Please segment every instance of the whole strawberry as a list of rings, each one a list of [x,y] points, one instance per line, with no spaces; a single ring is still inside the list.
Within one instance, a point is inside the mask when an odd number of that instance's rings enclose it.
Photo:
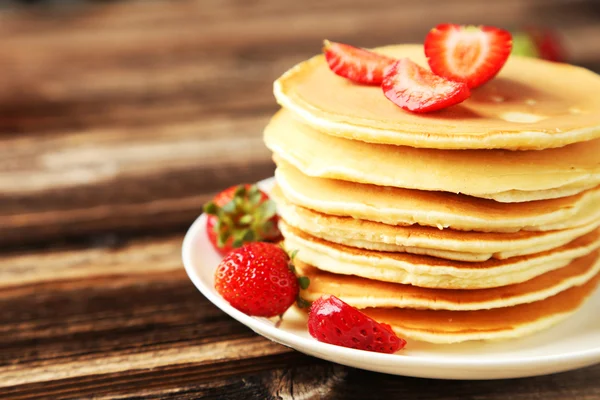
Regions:
[[[270,317],[283,314],[299,298],[299,287],[306,288],[308,284],[308,278],[297,278],[289,256],[282,248],[274,244],[262,242],[253,242],[231,252],[222,260],[215,272],[215,287],[218,293],[234,307],[248,315],[255,316]]]
[[[557,32],[552,30],[540,28],[530,28],[522,32],[515,34],[513,40],[513,47],[512,54],[539,58],[556,62],[565,62],[567,57],[563,41]]]
[[[401,349],[406,345],[406,341],[396,336],[389,325],[377,322],[363,313],[334,296],[322,296],[313,303],[309,312],[308,329],[310,334],[319,341],[340,346],[383,353],[393,353]]]
[[[247,242],[280,239],[280,234],[277,228],[277,218],[275,204],[264,192],[260,191],[256,185],[245,184],[231,187],[221,192],[210,202],[204,206],[204,211],[208,214],[207,227],[207,232],[209,239],[215,248],[223,255]]]

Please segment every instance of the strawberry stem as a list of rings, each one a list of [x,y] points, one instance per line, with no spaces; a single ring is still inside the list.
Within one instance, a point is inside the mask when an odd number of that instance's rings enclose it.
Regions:
[[[298,296],[296,301],[299,308],[311,308],[309,307],[313,304],[311,302],[305,299],[300,296]]]
[[[246,189],[244,185],[239,185],[236,189],[234,193],[234,198],[242,198],[246,196]],[[254,184],[253,186],[255,186]]]
[[[254,218],[252,215],[248,214],[241,217],[238,222],[245,225],[250,224],[253,222]]]

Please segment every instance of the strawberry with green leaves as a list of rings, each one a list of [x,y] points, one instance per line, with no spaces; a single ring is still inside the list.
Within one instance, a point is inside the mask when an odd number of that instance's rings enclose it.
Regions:
[[[512,54],[539,58],[555,62],[566,62],[567,56],[564,45],[558,32],[549,29],[537,28],[530,28],[513,36],[513,45]]]
[[[269,199],[268,195],[260,190],[256,185],[245,184],[231,187],[217,194],[213,200],[204,206],[204,212],[208,214],[207,225],[207,234],[214,247],[223,255],[247,242],[260,241],[275,241],[280,239],[280,234],[277,225],[277,219],[275,203]]]
[[[252,242],[232,251],[222,260],[215,272],[215,287],[218,293],[235,308],[244,313],[251,316],[271,317],[283,314],[296,300],[302,308],[309,304],[299,296],[299,288],[306,289],[310,283],[307,277],[297,277],[293,262],[294,253],[289,256],[279,245],[262,242]]]

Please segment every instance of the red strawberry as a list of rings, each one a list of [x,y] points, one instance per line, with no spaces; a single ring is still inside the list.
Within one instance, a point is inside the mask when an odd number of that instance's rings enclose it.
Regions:
[[[539,28],[530,28],[522,32],[517,32],[513,37],[513,43],[512,54],[531,57],[535,57],[556,62],[565,62],[567,55],[560,37],[557,32],[551,30]]]
[[[215,287],[218,293],[234,307],[248,315],[255,316],[271,317],[283,314],[297,299],[303,302],[299,297],[299,287],[307,289],[309,282],[307,277],[297,278],[289,256],[281,247],[275,244],[260,242],[252,242],[230,252],[221,262],[215,271]]]
[[[252,241],[275,240],[280,239],[280,234],[277,228],[277,216],[274,202],[268,198],[267,194],[259,190],[256,185],[245,184],[231,187],[219,193],[212,201],[205,205],[204,210],[208,215],[207,224],[207,233],[212,244],[223,256],[234,248],[240,247],[243,243]]]
[[[378,85],[382,82],[385,72],[396,60],[392,58],[360,48],[344,44],[332,42],[325,40],[323,50],[330,69],[336,74],[358,83]]]
[[[401,349],[406,345],[406,341],[396,336],[390,326],[376,321],[334,296],[322,296],[313,303],[309,312],[308,329],[310,334],[319,341],[340,346],[384,353],[393,353]]]
[[[469,88],[475,88],[492,79],[502,68],[511,52],[512,44],[512,36],[508,31],[494,27],[482,26],[465,26],[453,24],[440,24],[431,30],[425,38],[425,53],[432,71],[436,74],[455,81],[465,82]]]
[[[539,53],[540,58],[556,62],[564,62],[566,58],[564,48],[558,35],[556,32],[550,30],[538,29],[529,29],[527,32],[533,41]]]
[[[436,75],[408,59],[404,58],[395,63],[385,76],[382,86],[385,96],[391,101],[400,107],[406,110],[419,113],[439,110],[459,103],[467,99],[470,95],[470,91],[465,83],[452,81]]]

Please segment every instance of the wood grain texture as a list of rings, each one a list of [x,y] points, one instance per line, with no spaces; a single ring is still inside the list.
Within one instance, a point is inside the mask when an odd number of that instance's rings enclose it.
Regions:
[[[273,163],[261,140],[262,129],[277,107],[272,95],[272,81],[290,66],[320,51],[321,39],[328,38],[367,47],[392,43],[421,41],[430,27],[442,21],[499,25],[511,29],[532,25],[552,26],[562,32],[573,62],[600,68],[600,12],[596,2],[581,0],[506,0],[498,3],[475,0],[372,0],[304,0],[139,0],[135,1],[53,2],[53,6],[0,9],[0,290],[0,399],[373,399],[386,398],[463,400],[528,399],[600,399],[600,366],[544,377],[506,381],[472,382],[434,381],[371,373],[318,360],[261,338],[217,309],[194,288],[183,271],[179,254],[183,233],[200,212],[202,204],[221,188],[245,181],[255,181],[272,175]]]
[[[134,242],[119,249],[110,248],[46,252],[37,261],[35,255],[7,257],[0,262],[0,276],[4,286],[0,300],[0,385],[7,386],[131,370],[154,368],[167,365],[230,361],[236,360],[241,356],[258,357],[290,351],[283,347],[259,338],[242,325],[234,323],[201,295],[188,280],[180,265],[181,236],[157,241]]]
[[[8,243],[23,242],[68,235],[77,235],[104,230],[146,229],[181,228],[199,214],[203,203],[217,190],[244,181],[252,182],[272,175],[273,167],[269,153],[262,143],[260,130],[266,118],[247,117],[234,120],[214,118],[210,121],[184,124],[175,122],[168,126],[155,125],[151,128],[105,129],[98,131],[41,135],[25,135],[0,142],[0,185],[3,189],[0,195],[0,242]]]

